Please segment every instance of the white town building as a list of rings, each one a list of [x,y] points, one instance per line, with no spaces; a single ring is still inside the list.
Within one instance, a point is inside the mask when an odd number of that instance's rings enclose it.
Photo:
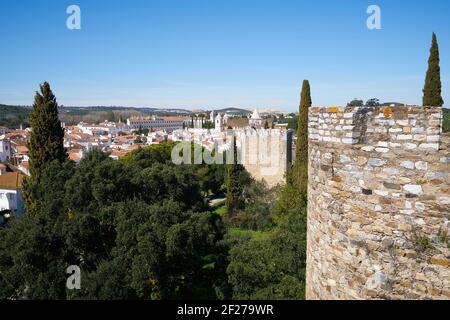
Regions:
[[[9,161],[11,157],[11,145],[10,140],[6,139],[1,139],[0,142],[0,162],[5,163]]]
[[[142,129],[159,130],[174,131],[172,130],[182,129],[185,124],[191,118],[179,117],[158,117],[152,116],[154,117],[133,117],[127,119],[127,124],[130,129]]]
[[[24,212],[24,205],[21,194],[22,192],[22,183],[23,175],[18,172],[8,172],[0,175],[0,212],[9,211],[11,216],[21,216]]]
[[[259,114],[259,113],[257,109],[255,109],[250,119],[249,120],[249,126],[252,127],[260,127],[263,125],[264,121]]]

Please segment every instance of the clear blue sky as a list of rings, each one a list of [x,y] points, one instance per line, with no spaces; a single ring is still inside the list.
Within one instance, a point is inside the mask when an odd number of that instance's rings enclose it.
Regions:
[[[35,90],[44,79],[50,82],[60,104],[67,105],[109,105],[204,108],[229,106],[250,107],[274,107],[289,111],[297,109],[301,82],[305,78],[310,80],[314,105],[341,105],[356,97],[365,98],[377,97],[383,101],[395,101],[420,104],[423,84],[432,32],[437,32],[441,54],[441,72],[444,100],[450,105],[450,0],[421,1],[407,0],[317,0],[311,1],[291,0],[163,0],[159,1],[117,0],[16,0],[0,2],[0,36],[2,47],[0,51],[0,103],[15,104],[31,104]],[[71,30],[66,29],[66,9],[71,3],[81,6],[82,30]],[[382,30],[368,30],[366,26],[367,6],[374,3],[381,7]]]

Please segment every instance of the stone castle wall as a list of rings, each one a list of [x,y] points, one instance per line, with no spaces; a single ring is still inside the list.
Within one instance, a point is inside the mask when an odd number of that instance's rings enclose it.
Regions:
[[[447,136],[442,135],[442,109],[437,107],[405,107],[383,107],[311,108],[309,115],[309,170],[306,296],[311,299],[450,299],[450,179],[450,153]]]

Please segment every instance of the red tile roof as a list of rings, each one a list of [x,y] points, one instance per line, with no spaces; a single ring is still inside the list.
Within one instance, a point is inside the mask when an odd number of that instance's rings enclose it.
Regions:
[[[29,153],[29,149],[25,146],[20,146],[20,145],[16,147],[17,152],[20,153]]]

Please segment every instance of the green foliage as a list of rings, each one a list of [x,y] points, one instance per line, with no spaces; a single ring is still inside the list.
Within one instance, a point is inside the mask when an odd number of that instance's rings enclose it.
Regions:
[[[426,75],[425,83],[423,91],[423,106],[443,106],[444,102],[441,95],[441,81],[440,77],[439,54],[439,49],[436,35],[433,32],[432,39],[432,44],[430,49],[430,53],[428,63],[428,69]]]
[[[272,211],[276,201],[277,191],[268,189],[264,183],[257,181],[253,181],[245,185],[243,190],[244,198],[244,208],[236,213],[236,214],[229,222],[231,225],[239,227],[246,230],[266,230],[269,228],[273,227],[272,216]]]
[[[126,298],[134,297],[145,299],[213,298],[215,294],[214,288],[219,277],[214,275],[220,268],[221,247],[217,244],[221,240],[222,230],[221,222],[218,217],[207,212],[202,213],[184,212],[175,201],[170,200],[152,205],[134,201],[120,204],[114,208],[117,234],[116,245],[112,251],[112,259],[102,263],[106,270],[98,269],[88,276],[86,298]],[[104,284],[99,278],[103,279],[116,268],[125,281],[118,281]],[[112,292],[116,292],[116,296],[110,296]]]
[[[221,218],[209,210],[204,200],[194,166],[176,166],[167,161],[167,146],[160,146],[142,156],[130,157],[129,161],[115,161],[99,151],[91,151],[76,168],[71,160],[61,163],[56,160],[49,164],[42,174],[39,182],[31,181],[30,188],[39,205],[39,215],[27,215],[12,221],[10,227],[0,230],[0,298],[59,299],[171,299],[192,298],[211,299],[227,297],[226,268],[227,248],[222,241],[225,230]],[[66,291],[66,268],[70,265],[79,265],[82,271],[82,290]]]
[[[304,299],[304,287],[306,256],[306,211],[302,211],[289,216],[288,220],[280,226],[275,233],[267,237],[239,241],[230,251],[230,262],[227,271],[232,289],[234,299]]]
[[[8,228],[0,230],[1,245],[0,274],[6,286],[0,286],[0,299],[10,298],[15,299],[27,298],[34,299],[58,299],[65,295],[65,269],[67,265],[68,252],[65,242],[64,222],[66,217],[63,211],[64,183],[73,174],[73,163],[68,161],[61,165],[56,159],[45,168],[39,184],[34,181],[30,186],[33,191],[35,199],[39,202],[39,214],[14,219]]]
[[[63,145],[64,135],[64,131],[58,118],[58,105],[48,83],[44,82],[40,87],[40,91],[35,94],[35,101],[33,106],[33,110],[30,115],[30,122],[32,129],[29,146],[30,152],[30,172],[33,180],[39,181],[40,175],[49,163],[55,160],[62,162],[68,157]]]
[[[203,129],[213,129],[215,128],[215,124],[214,121],[206,120],[205,120],[202,126]]]
[[[300,188],[295,185],[291,183],[287,183],[279,192],[278,198],[273,208],[272,213],[272,217],[273,221],[277,224],[285,222],[288,216],[292,214],[297,214],[306,207],[307,195],[301,192]]]
[[[357,107],[362,106],[364,105],[364,101],[356,98],[353,99],[353,100],[348,103],[347,104],[348,107]]]
[[[148,135],[150,131],[149,129],[145,129],[139,128],[136,132],[135,130],[135,134],[138,135],[142,135],[142,134],[146,136]]]
[[[220,205],[213,207],[212,208],[216,214],[217,214],[222,217],[226,214],[228,210],[227,209],[225,204],[220,204]]]
[[[196,171],[196,175],[200,184],[201,188],[205,193],[205,195],[214,194],[221,194],[224,188],[225,188],[224,183],[225,183],[226,167],[225,165],[218,164],[214,164],[208,165],[203,164],[203,165],[195,165]]]
[[[290,180],[289,178],[287,183],[295,185],[295,187],[299,188],[301,194],[306,195],[307,193],[308,169],[308,112],[312,104],[310,90],[310,86],[308,80],[304,80],[302,88],[299,112],[299,120],[297,133],[296,152],[295,161],[291,171],[292,175]]]
[[[115,122],[116,120],[116,116],[114,112],[112,111],[108,111],[106,115],[106,120],[110,122]]]
[[[281,115],[276,119],[276,123],[279,124],[287,124],[287,128],[295,131],[295,133],[298,129],[298,115],[294,114],[290,114],[290,118],[286,118],[282,115]]]
[[[433,247],[432,243],[430,239],[427,235],[417,232],[413,234],[413,243],[417,251],[421,253],[425,252],[433,248]]]
[[[237,157],[237,153],[236,142],[233,138],[233,155],[234,159],[233,164],[227,164],[227,175],[226,179],[227,197],[226,205],[228,210],[228,218],[231,219],[236,215],[238,211],[244,208],[243,188],[245,183],[249,179],[249,175],[243,166],[244,165],[238,164]]]
[[[64,147],[64,130],[58,118],[58,105],[54,96],[48,83],[44,82],[40,87],[40,92],[36,92],[33,109],[30,115],[30,122],[32,129],[31,135],[29,143],[30,169],[31,178],[24,179],[23,184],[23,195],[28,214],[35,214],[38,209],[38,199],[33,196],[32,184],[40,181],[40,177],[52,161],[56,161],[63,163],[67,158],[67,153]]]
[[[450,109],[443,108],[443,132],[448,133],[446,132],[450,132]]]
[[[127,164],[134,164],[142,168],[148,167],[155,163],[164,163],[171,162],[171,153],[173,149],[177,143],[171,141],[140,148],[128,153],[120,159],[120,162]]]
[[[171,154],[173,149],[179,142],[175,142],[169,141],[137,149],[127,154],[119,160],[121,162],[128,165],[136,165],[142,168],[145,168],[151,166],[156,163],[172,164]],[[221,193],[225,182],[225,171],[226,169],[224,165],[216,164],[206,165],[208,164],[203,164],[199,165],[187,165],[182,167],[195,173],[196,178],[204,195],[215,194]],[[192,155],[194,154],[193,151],[194,146],[192,143]],[[214,151],[211,157],[215,156]],[[205,150],[202,146],[202,152]]]
[[[235,227],[232,227],[228,229],[228,233],[229,241],[234,241],[242,239],[245,239],[245,241],[252,239],[254,240],[258,240],[267,239],[271,236],[272,236],[275,231],[273,230],[264,231],[256,230],[248,230]]]
[[[375,98],[374,98],[367,100],[366,105],[367,106],[372,107],[376,106],[380,106],[380,104],[379,99]]]
[[[29,127],[29,121],[28,117],[32,110],[31,107],[19,106],[0,105],[0,126],[4,126],[13,129],[18,129],[22,124],[24,128]]]

